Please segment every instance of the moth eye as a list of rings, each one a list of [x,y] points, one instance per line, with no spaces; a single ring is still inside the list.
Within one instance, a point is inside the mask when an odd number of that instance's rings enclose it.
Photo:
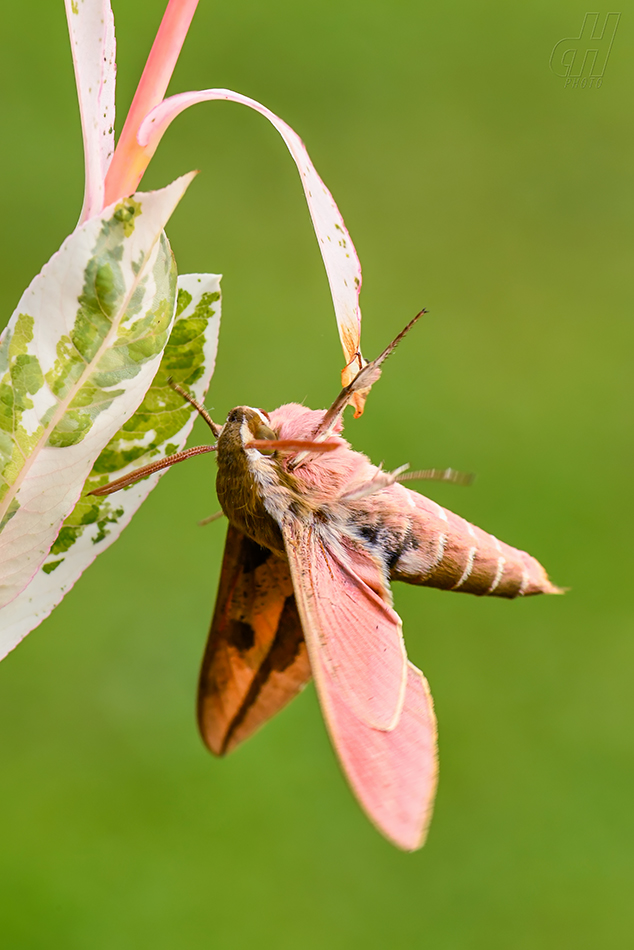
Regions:
[[[261,440],[276,440],[277,436],[275,432],[269,427],[263,424],[259,424],[256,428],[254,434],[254,438]]]
[[[258,423],[258,424],[253,431],[254,438],[257,440],[277,440],[277,434],[268,426],[262,423]],[[262,448],[257,449],[263,455],[270,456],[274,455],[276,450],[271,448]]]

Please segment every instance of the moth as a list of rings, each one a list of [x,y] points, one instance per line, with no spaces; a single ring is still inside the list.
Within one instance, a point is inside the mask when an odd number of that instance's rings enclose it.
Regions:
[[[432,699],[425,676],[406,657],[400,618],[393,608],[390,581],[505,598],[559,592],[535,558],[502,542],[406,486],[403,469],[388,473],[351,448],[341,435],[343,411],[358,393],[365,396],[381,374],[382,363],[419,317],[420,313],[377,359],[364,365],[327,411],[315,411],[293,402],[270,412],[246,406],[234,407],[220,426],[183,390],[178,390],[194,404],[214,433],[217,444],[179,452],[94,491],[102,495],[125,487],[152,472],[204,451],[217,451],[217,495],[229,523],[217,600],[201,668],[198,696],[198,722],[204,742],[219,757],[233,750],[283,707],[313,678],[330,737],[353,793],[377,829],[402,850],[415,850],[424,843],[437,783],[437,728]],[[431,470],[408,477],[459,479],[454,473]]]

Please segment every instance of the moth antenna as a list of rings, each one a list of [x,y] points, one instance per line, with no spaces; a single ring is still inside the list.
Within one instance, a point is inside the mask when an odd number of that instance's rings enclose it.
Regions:
[[[168,380],[168,385],[196,409],[199,414],[217,438],[220,434],[222,427],[214,422],[206,409],[182,387],[170,377]]]
[[[370,362],[376,366],[377,366],[384,362],[402,340],[418,321],[422,316],[428,313],[427,309],[423,308],[415,316],[388,346],[378,358]]]
[[[434,469],[409,472],[399,475],[396,480],[400,482],[412,480],[431,480],[448,482],[459,485],[466,486],[471,485],[475,478],[474,474],[455,470],[451,468],[445,469]]]
[[[218,520],[225,515],[221,509],[213,514],[205,518],[198,522],[198,526],[205,526]]]
[[[381,365],[394,350],[399,343],[424,314],[429,311],[422,309],[415,316],[379,356],[362,367],[349,385],[343,388],[327,412],[317,428],[313,436],[314,441],[319,442],[328,438],[333,432],[338,420],[354,394],[361,392],[367,395],[375,382],[381,377]],[[289,465],[291,469],[298,467],[305,458],[307,453],[302,453]]]
[[[142,479],[156,472],[172,466],[191,457],[217,450],[217,446],[208,446],[204,445],[190,448],[144,466],[122,477],[89,492],[86,494],[98,496],[105,496],[130,486]]]

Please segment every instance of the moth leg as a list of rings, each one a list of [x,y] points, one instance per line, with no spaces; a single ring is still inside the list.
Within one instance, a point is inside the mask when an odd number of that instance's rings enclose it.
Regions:
[[[220,510],[205,518],[198,522],[198,526],[205,526],[218,520],[224,516],[224,511]]]
[[[445,469],[433,469],[409,472],[405,472],[397,477],[396,481],[400,482],[416,480],[425,480],[444,481],[459,485],[466,486],[471,485],[475,478],[475,474],[455,470],[450,467]]]
[[[335,501],[346,503],[358,500],[390,486],[401,479],[408,466],[407,463],[391,472],[383,471],[381,467],[375,472],[372,478],[355,486],[354,485],[339,496]]]
[[[361,370],[365,364],[360,350],[357,350],[349,361],[344,367],[344,371],[351,367],[354,362],[357,361],[359,366],[359,370]]]

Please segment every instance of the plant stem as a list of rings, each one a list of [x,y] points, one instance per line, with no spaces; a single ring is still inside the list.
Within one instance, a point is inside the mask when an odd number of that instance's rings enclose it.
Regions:
[[[142,148],[137,141],[138,131],[143,120],[151,110],[163,100],[179,55],[198,4],[198,0],[169,0],[167,7],[155,39],[130,108],[106,177],[104,207],[119,199],[135,192],[151,158],[155,147]]]

